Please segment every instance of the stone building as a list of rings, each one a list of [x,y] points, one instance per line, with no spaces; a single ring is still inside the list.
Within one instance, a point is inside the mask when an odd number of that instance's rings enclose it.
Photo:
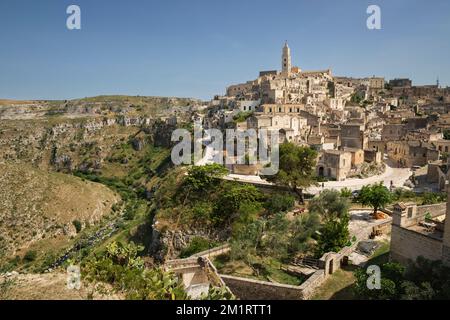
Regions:
[[[400,166],[405,167],[421,166],[425,166],[428,162],[438,160],[439,158],[439,152],[432,144],[421,141],[408,141],[388,141],[386,145],[387,149],[387,153],[388,157]]]
[[[290,49],[286,40],[282,53],[282,74],[287,77],[289,77],[291,73],[292,64],[291,61],[291,54]]]
[[[364,125],[358,124],[342,124],[340,132],[340,139],[341,147],[355,148],[358,149],[366,149],[368,144],[368,139],[365,135],[364,130]]]
[[[335,179],[339,181],[345,180],[352,168],[352,153],[340,150],[323,150],[319,156],[317,167],[317,175],[321,177],[326,177],[330,178]]]
[[[397,78],[389,81],[389,86],[394,87],[410,87],[412,86],[412,82],[410,79],[406,78]]]
[[[252,112],[257,110],[260,105],[261,101],[259,100],[242,100],[236,102],[236,106],[239,110],[241,112]]]
[[[353,167],[357,167],[364,163],[364,150],[356,148],[343,147],[342,150],[351,153],[351,163]]]
[[[232,85],[227,88],[227,97],[237,99],[256,100],[261,99],[261,103],[290,104],[301,103],[310,104],[321,103],[330,98],[338,99],[332,102],[334,108],[341,108],[343,101],[339,99],[348,99],[348,90],[341,88],[337,91],[332,89],[333,78],[330,70],[308,71],[303,71],[298,67],[292,65],[291,51],[286,41],[282,50],[281,61],[281,71],[261,71],[258,78],[244,83]]]
[[[450,265],[450,219],[446,218],[450,211],[450,196],[449,201],[441,204],[420,206],[413,204],[400,203],[394,206],[391,236],[391,241],[390,256],[391,260],[406,263],[414,261],[420,256],[430,260],[442,260],[445,264]]]
[[[449,154],[450,152],[450,140],[440,139],[436,140],[431,143],[437,148],[439,152]]]
[[[308,120],[300,115],[301,111],[304,109],[304,105],[292,104],[288,105],[264,104],[253,115],[247,119],[247,128],[258,129],[263,128],[269,130],[279,130],[282,141],[299,142],[306,141],[306,135],[310,128],[308,124]]]
[[[386,80],[382,77],[376,77],[374,76],[368,79],[369,83],[369,88],[372,89],[376,89],[374,90],[380,89],[384,89],[385,81]]]
[[[380,151],[374,150],[364,150],[364,160],[365,162],[378,164],[382,163],[383,157],[382,159],[382,154]]]

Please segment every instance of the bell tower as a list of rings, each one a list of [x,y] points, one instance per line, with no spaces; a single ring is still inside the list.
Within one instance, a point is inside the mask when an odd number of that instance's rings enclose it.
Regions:
[[[282,51],[282,74],[286,76],[288,76],[290,75],[292,66],[291,61],[291,54],[290,49],[288,45],[287,41],[286,41]]]

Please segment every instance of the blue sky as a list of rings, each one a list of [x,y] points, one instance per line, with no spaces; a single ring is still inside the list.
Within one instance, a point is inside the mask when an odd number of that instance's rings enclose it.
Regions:
[[[124,1],[102,0],[0,0],[0,98],[33,99],[66,99],[106,94],[150,95],[195,97],[207,99],[224,92],[227,85],[254,79],[260,70],[279,69],[282,44],[287,39],[292,50],[293,64],[307,70],[332,68],[334,75],[363,76],[410,77],[416,85],[435,83],[438,75],[442,85],[450,85],[450,1],[446,0],[338,0],[319,0],[311,1],[289,0],[132,0]],[[74,3],[81,7],[82,30],[71,31],[66,28],[66,7]],[[366,9],[369,4],[379,4],[382,15],[382,30],[368,30],[366,26]]]

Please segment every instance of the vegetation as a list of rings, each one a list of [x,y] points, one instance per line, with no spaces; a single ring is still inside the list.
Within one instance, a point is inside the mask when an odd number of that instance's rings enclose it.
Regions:
[[[193,166],[189,169],[187,176],[175,170],[168,175],[158,189],[155,195],[159,210],[158,219],[163,220],[169,219],[171,223],[175,222],[175,227],[182,225],[186,227],[191,226],[195,227],[200,224],[204,227],[225,229],[229,228],[238,229],[240,225],[250,222],[263,212],[263,197],[260,191],[252,185],[243,184],[219,179],[219,177],[227,172],[224,167],[215,164],[202,167]]]
[[[110,284],[115,292],[123,293],[127,299],[138,300],[184,300],[189,299],[184,289],[182,282],[174,274],[165,271],[160,268],[149,269],[145,268],[143,259],[137,255],[144,249],[140,246],[137,246],[133,243],[125,244],[113,242],[106,247],[106,251],[101,255],[93,257],[83,264],[83,276],[85,280],[97,284],[97,287],[103,283]],[[210,290],[211,297],[215,299],[233,299],[234,297],[227,291],[222,288]],[[210,295],[204,295],[203,299],[209,299]]]
[[[363,102],[363,98],[357,93],[355,93],[351,96],[351,100],[350,101],[355,104],[359,104]]]
[[[279,170],[277,174],[270,176],[265,176],[266,179],[278,185],[287,187],[299,195],[300,202],[304,202],[303,193],[303,189],[315,184],[314,177],[316,162],[317,152],[309,147],[301,146],[297,146],[292,143],[284,143],[280,145],[279,154]]]
[[[286,261],[301,253],[309,253],[313,248],[312,238],[319,226],[319,220],[317,215],[313,214],[307,215],[303,217],[298,217],[293,221],[288,221],[283,214],[277,214],[272,218],[257,220],[252,223],[245,226],[242,231],[235,235],[231,242],[231,260],[241,260],[253,268],[255,273],[258,274],[261,268],[261,263],[266,257],[270,257],[280,261]]]
[[[77,233],[79,233],[82,229],[82,225],[80,221],[78,220],[73,220],[72,223],[73,224],[75,228]]]
[[[450,140],[450,130],[444,130],[443,135],[444,139],[446,140]]]
[[[35,260],[36,260],[37,254],[38,253],[34,250],[30,250],[26,252],[23,258],[24,261],[27,262],[31,262]]]
[[[437,193],[425,192],[422,196],[422,205],[428,205],[441,203],[447,201],[447,193],[443,192],[439,193],[438,191]]]
[[[348,228],[350,217],[348,212],[350,204],[348,198],[342,197],[340,192],[333,190],[324,190],[319,196],[311,200],[309,207],[309,212],[318,214],[323,219],[324,223],[320,229],[320,234],[317,240],[316,256],[319,257],[328,252],[337,252],[344,247],[349,244],[350,236]]]
[[[348,188],[344,187],[346,188],[342,188],[340,192],[341,196],[342,197],[347,198],[351,198],[353,194],[352,195],[352,190]]]
[[[104,255],[92,258],[83,265],[84,279],[90,282],[99,283],[107,283],[112,285],[114,290],[125,293],[127,299],[142,300],[173,300],[188,299],[183,286],[174,275],[165,272],[161,269],[145,269],[143,260],[136,255],[144,248],[135,245],[131,243],[127,245],[113,242],[107,247]]]
[[[356,295],[362,299],[390,300],[394,299],[411,300],[446,300],[450,299],[450,268],[445,266],[439,261],[430,261],[423,258],[419,257],[416,262],[410,265],[406,268],[400,264],[396,263],[386,263],[381,266],[381,290],[369,290],[367,287],[368,276],[365,269],[358,269],[355,273],[356,280],[355,291]]]
[[[207,192],[218,182],[217,178],[218,179],[227,174],[228,170],[224,167],[216,163],[203,166],[192,166],[188,171],[188,175],[185,181],[185,185],[189,188],[194,192],[202,193]]]
[[[182,250],[180,254],[180,258],[186,258],[192,256],[192,255],[215,247],[218,246],[218,243],[214,241],[210,241],[207,239],[200,237],[194,237],[190,242],[188,246]]]
[[[223,223],[231,224],[237,221],[246,222],[253,217],[257,212],[261,211],[262,207],[260,200],[262,200],[262,196],[259,190],[254,185],[240,184],[226,184],[218,198],[214,211],[214,221],[218,224],[225,224]]]
[[[293,209],[293,208],[295,204],[295,199],[292,195],[286,194],[275,193],[266,201],[265,206],[268,211],[273,214],[281,212],[287,212]]]
[[[381,183],[375,184],[368,186],[364,186],[361,190],[358,197],[358,201],[364,205],[368,205],[372,206],[374,210],[372,215],[376,216],[378,209],[382,208],[388,204],[392,201],[392,196],[390,191]]]
[[[249,117],[253,115],[253,113],[252,111],[242,112],[242,111],[233,117],[233,119],[234,123],[238,123],[246,121]]]
[[[391,203],[394,202],[409,201],[417,203],[419,205],[427,205],[441,203],[447,201],[447,193],[443,192],[429,192],[417,193],[413,191],[402,188],[396,188],[392,193]]]

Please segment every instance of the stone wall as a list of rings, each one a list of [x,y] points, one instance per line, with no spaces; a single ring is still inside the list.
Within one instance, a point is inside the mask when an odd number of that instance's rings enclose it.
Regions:
[[[408,206],[407,211],[406,209],[406,214],[402,213],[401,218],[401,227],[407,227],[415,225],[424,220],[428,212],[431,216],[433,218],[446,214],[446,203],[440,203],[438,204],[418,206],[412,205],[414,206]]]
[[[392,222],[391,220],[387,222],[382,224],[377,225],[373,227],[373,233],[376,235],[390,234],[392,229]]]
[[[427,205],[419,206],[417,207],[416,218],[420,218],[418,219],[424,218],[428,211],[433,217],[435,217],[446,214],[446,203],[438,203],[440,204]]]
[[[314,294],[316,290],[326,279],[326,275],[323,269],[319,269],[321,270],[318,270],[307,279],[300,287],[300,288],[302,292],[302,299],[306,300],[311,298]]]
[[[442,241],[440,241],[414,231],[410,230],[394,225],[392,225],[391,244],[390,255],[392,260],[407,264],[408,260],[415,260],[418,256],[422,256],[427,259],[432,260],[441,260],[442,250]]]
[[[241,300],[299,300],[303,299],[302,289],[301,286],[296,286],[280,284],[257,280],[226,275],[220,275],[221,278],[234,294]]]
[[[192,257],[205,257],[209,259],[229,252],[230,250],[230,246],[227,244],[221,246],[207,250],[197,253],[191,256]]]

